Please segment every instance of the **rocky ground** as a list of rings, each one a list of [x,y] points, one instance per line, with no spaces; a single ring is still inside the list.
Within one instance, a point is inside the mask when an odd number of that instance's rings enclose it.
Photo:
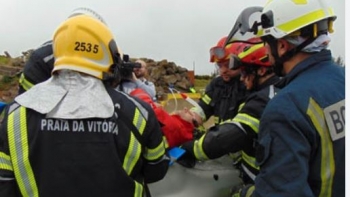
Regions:
[[[168,87],[173,87],[183,92],[187,92],[192,85],[190,81],[187,69],[177,65],[173,62],[170,62],[167,60],[156,61],[151,59],[145,58],[140,58],[147,62],[149,74],[149,80],[155,83],[157,93],[160,95],[165,94],[170,92]],[[30,50],[23,52],[23,56],[13,58],[8,52],[5,52],[5,55],[0,55],[0,100],[6,102],[10,102],[17,95],[18,87],[18,77],[31,53],[34,50]],[[135,60],[135,58],[131,58],[131,62]]]

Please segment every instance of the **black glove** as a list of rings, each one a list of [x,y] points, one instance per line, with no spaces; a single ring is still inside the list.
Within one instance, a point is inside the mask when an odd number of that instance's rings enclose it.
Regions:
[[[186,151],[179,159],[178,157],[177,163],[178,163],[183,166],[187,168],[193,168],[195,166],[196,162],[196,160],[194,156]]]

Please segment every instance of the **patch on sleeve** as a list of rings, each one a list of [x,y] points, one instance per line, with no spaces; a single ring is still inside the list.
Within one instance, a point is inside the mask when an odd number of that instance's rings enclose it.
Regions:
[[[344,137],[345,137],[345,99],[334,104],[329,106],[324,109],[324,113],[325,117],[328,127],[332,140],[335,141]]]

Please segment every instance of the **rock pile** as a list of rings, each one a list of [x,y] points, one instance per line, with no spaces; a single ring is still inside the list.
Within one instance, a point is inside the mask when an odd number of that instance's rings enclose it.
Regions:
[[[144,58],[139,58],[146,62],[148,66],[147,65],[149,75],[147,79],[151,81],[155,84],[157,95],[162,98],[162,95],[170,92],[169,87],[174,88],[182,92],[187,92],[192,85],[190,81],[187,69],[177,65],[173,62],[170,62],[166,60],[156,61],[152,59]],[[25,63],[33,50],[29,50],[21,53],[24,55],[18,57],[12,58],[9,53],[5,52],[5,55],[0,55],[0,81],[5,77],[12,77],[17,76],[23,69]],[[6,96],[16,96],[12,94],[10,95],[6,92],[5,92]],[[4,91],[4,87],[0,87],[0,91]],[[135,61],[135,58],[131,58],[131,61]],[[2,95],[0,95],[0,99],[2,99]],[[13,84],[11,87],[15,87]],[[15,91],[10,90],[14,93]]]

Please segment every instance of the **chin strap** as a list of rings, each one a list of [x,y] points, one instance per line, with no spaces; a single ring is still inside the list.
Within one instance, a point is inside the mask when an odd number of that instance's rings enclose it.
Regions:
[[[294,56],[298,53],[305,47],[314,41],[317,38],[311,37],[309,38],[299,45],[288,51],[284,54],[281,56],[278,55],[277,44],[277,42],[278,40],[272,37],[269,37],[266,42],[269,44],[271,50],[271,54],[274,58],[275,59],[274,70],[277,76],[283,76],[283,72],[282,74],[283,68],[283,64]]]

